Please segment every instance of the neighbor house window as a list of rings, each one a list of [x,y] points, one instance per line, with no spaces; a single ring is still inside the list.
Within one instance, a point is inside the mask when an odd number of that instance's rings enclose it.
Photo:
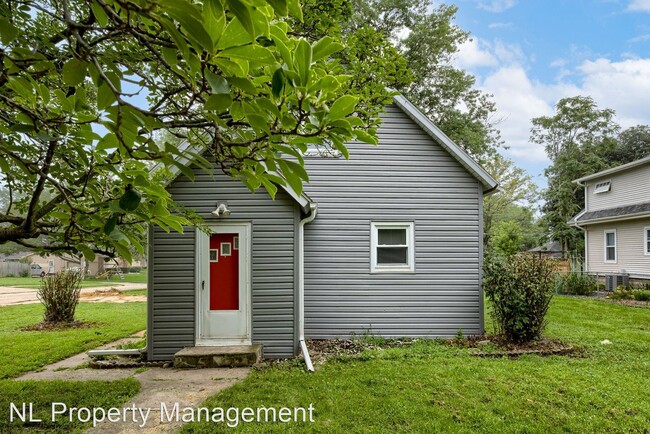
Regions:
[[[609,180],[607,181],[600,182],[595,185],[594,193],[597,194],[601,193],[608,192],[611,190],[611,181]]]
[[[604,232],[605,258],[605,262],[616,262],[617,258],[616,245],[616,230],[607,230]]]
[[[414,272],[414,226],[412,222],[371,222],[371,272]]]
[[[645,255],[650,255],[650,227],[645,227],[644,230],[644,251]]]

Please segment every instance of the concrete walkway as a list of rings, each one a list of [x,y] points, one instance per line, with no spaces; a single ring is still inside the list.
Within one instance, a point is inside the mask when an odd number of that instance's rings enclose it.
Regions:
[[[169,411],[177,402],[181,410],[185,407],[195,407],[210,396],[229,387],[247,376],[250,368],[224,368],[185,370],[153,367],[145,370],[133,368],[127,369],[99,369],[77,368],[90,360],[87,355],[83,353],[45,367],[42,371],[25,374],[16,380],[62,380],[77,381],[100,380],[114,380],[131,377],[139,381],[141,385],[139,393],[132,399],[123,405],[123,409],[137,407],[145,412],[150,409],[146,424],[142,427],[142,419],[138,417],[136,422],[130,421],[110,422],[106,421],[86,431],[93,434],[134,433],[142,434],[173,433],[180,429],[182,422],[174,422],[161,421],[161,403],[164,403]],[[140,337],[135,336],[106,345],[100,348],[111,348]]]
[[[118,289],[120,291],[126,291],[140,289],[146,289],[146,284],[122,282],[107,282],[106,286],[99,286],[83,288],[81,290],[82,301],[97,302],[104,302],[108,301],[115,302],[127,302],[146,301],[146,297],[140,296],[122,296],[114,291],[107,292],[112,288]],[[7,306],[12,305],[38,303],[37,293],[37,289],[33,288],[10,287],[0,286],[0,306]],[[108,291],[104,294],[101,294],[102,291]]]

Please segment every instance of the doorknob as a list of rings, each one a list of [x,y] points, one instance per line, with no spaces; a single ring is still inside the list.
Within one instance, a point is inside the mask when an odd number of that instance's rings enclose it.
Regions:
[[[205,288],[205,281],[203,280],[201,284],[201,287],[203,291]]]

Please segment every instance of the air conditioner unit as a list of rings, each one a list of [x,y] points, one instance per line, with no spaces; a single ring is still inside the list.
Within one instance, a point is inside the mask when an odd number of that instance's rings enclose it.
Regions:
[[[628,287],[629,285],[629,274],[609,274],[605,276],[605,290],[609,292],[614,291],[617,287],[621,286]]]

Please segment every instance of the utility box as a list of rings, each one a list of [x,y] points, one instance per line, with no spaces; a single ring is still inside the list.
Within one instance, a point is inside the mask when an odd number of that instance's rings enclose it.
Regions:
[[[617,287],[621,286],[625,286],[625,287],[629,286],[629,274],[606,274],[605,277],[605,290],[609,292],[614,291]]]

